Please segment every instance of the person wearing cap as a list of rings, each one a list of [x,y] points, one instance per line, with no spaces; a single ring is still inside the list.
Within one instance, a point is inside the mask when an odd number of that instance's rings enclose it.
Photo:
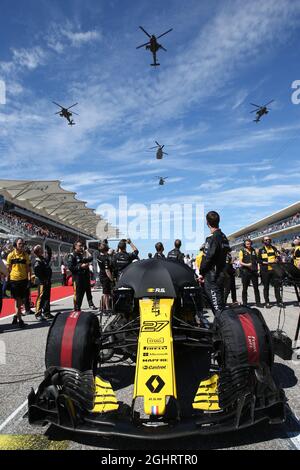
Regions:
[[[260,269],[261,277],[264,288],[263,292],[266,308],[270,308],[271,306],[269,298],[269,291],[270,283],[272,283],[274,287],[274,291],[277,305],[279,307],[283,307],[280,291],[280,283],[279,283],[273,268],[274,265],[279,262],[280,258],[280,254],[276,247],[272,245],[272,241],[269,236],[265,236],[263,240],[264,247],[259,249],[258,256],[258,260],[260,265]]]
[[[135,246],[130,239],[122,239],[118,244],[118,249],[117,253],[113,257],[112,264],[115,278],[118,279],[125,268],[135,260],[138,260],[138,256],[139,252]],[[128,253],[126,250],[127,243],[131,248],[132,252]]]
[[[293,264],[294,264],[296,268],[300,269],[300,239],[298,238],[297,237],[294,241],[293,259]]]

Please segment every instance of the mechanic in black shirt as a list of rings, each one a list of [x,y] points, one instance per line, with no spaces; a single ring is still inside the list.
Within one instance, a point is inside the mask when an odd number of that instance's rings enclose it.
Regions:
[[[154,260],[155,259],[165,260],[166,258],[163,252],[164,252],[164,247],[162,243],[161,242],[157,242],[155,245],[156,252],[154,256]]]
[[[176,239],[174,243],[174,247],[176,247],[168,253],[167,258],[168,260],[183,263],[184,265],[184,254],[180,251],[181,245],[181,240],[177,239]]]
[[[74,293],[74,307],[75,311],[80,311],[84,295],[87,294],[90,309],[97,310],[97,309],[93,303],[92,299],[89,298],[90,280],[89,264],[93,259],[91,255],[87,257],[84,251],[84,246],[81,241],[76,241],[73,246],[73,251],[70,255],[69,253],[67,262],[68,268],[72,274]]]
[[[107,243],[101,242],[99,246],[99,253],[97,259],[100,271],[99,275],[100,281],[102,288],[103,294],[101,300],[100,309],[104,312],[108,312],[110,305],[110,301],[112,286],[113,277],[112,272],[111,259],[109,255],[108,256],[109,247]]]
[[[200,282],[204,284],[204,288],[211,304],[212,309],[215,314],[222,311],[225,307],[224,296],[224,283],[226,263],[227,254],[229,253],[230,249],[229,243],[226,236],[222,232],[219,227],[220,217],[218,213],[214,211],[210,211],[206,216],[207,224],[211,232],[211,236],[207,237],[205,243],[204,252],[200,267]]]
[[[120,279],[119,278],[122,272],[125,268],[135,260],[138,260],[138,256],[139,252],[135,246],[130,239],[122,239],[118,245],[118,252],[114,255],[112,264],[113,264],[114,275],[116,279]],[[126,250],[126,244],[129,244],[132,250],[132,253],[128,253]]]
[[[46,252],[47,253],[43,254],[43,249],[41,245],[36,245],[33,250],[34,254],[36,257],[34,264],[33,270],[35,275],[38,287],[38,293],[36,303],[36,311],[35,315],[38,320],[52,319],[53,317],[50,312],[51,278],[52,280],[52,270],[51,266],[52,252],[51,248],[47,244],[45,248]]]

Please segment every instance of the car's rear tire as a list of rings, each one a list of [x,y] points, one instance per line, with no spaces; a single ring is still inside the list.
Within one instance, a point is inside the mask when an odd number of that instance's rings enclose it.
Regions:
[[[56,315],[48,334],[45,356],[46,369],[52,366],[63,367],[70,367],[80,371],[93,370],[97,361],[97,356],[99,347],[97,343],[100,334],[98,318],[93,313],[81,312],[63,312]]]

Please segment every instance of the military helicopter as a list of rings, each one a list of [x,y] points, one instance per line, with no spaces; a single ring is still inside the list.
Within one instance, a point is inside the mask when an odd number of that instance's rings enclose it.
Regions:
[[[61,108],[61,110],[54,114],[58,114],[62,117],[66,118],[68,121],[68,125],[72,126],[76,124],[75,123],[73,119],[71,119],[71,118],[73,114],[78,115],[78,114],[73,111],[74,112],[70,112],[69,109],[70,109],[77,105],[78,103],[73,104],[73,105],[68,108],[65,108],[59,104],[53,101],[54,104]]]
[[[165,146],[166,145],[160,145],[156,140],[155,142],[157,145],[149,149],[149,150],[156,149],[157,149],[156,155],[156,159],[162,159],[163,157],[163,155],[168,155],[168,153],[164,152],[163,149]]]
[[[255,109],[249,113],[257,112],[256,113],[256,120],[255,118],[253,122],[259,122],[261,117],[265,114],[268,114],[269,110],[267,107],[268,105],[274,101],[275,100],[272,100],[270,101],[264,105],[257,105],[253,103],[250,103],[251,105],[256,107],[258,109]]]
[[[169,177],[165,177],[157,176],[158,180],[159,178],[159,182],[158,184],[163,186],[165,184],[165,180]]]
[[[144,47],[148,50],[150,50],[153,56],[153,63],[149,65],[154,66],[158,66],[160,65],[157,61],[156,55],[158,50],[162,49],[165,51],[167,51],[162,45],[157,42],[157,39],[158,39],[165,35],[173,30],[173,28],[170,29],[159,36],[157,37],[155,35],[151,35],[141,26],[138,27],[150,38],[150,41],[141,45],[136,48],[137,49]]]

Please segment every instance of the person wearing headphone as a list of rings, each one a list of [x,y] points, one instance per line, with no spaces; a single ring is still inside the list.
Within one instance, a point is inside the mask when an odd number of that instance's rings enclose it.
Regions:
[[[260,264],[260,269],[262,282],[264,287],[264,297],[266,305],[266,308],[272,308],[269,299],[269,291],[270,283],[272,283],[274,287],[274,291],[277,305],[279,307],[283,307],[280,291],[280,285],[273,269],[273,265],[279,262],[280,258],[280,254],[276,247],[272,245],[272,241],[269,236],[265,236],[263,242],[264,246],[259,249],[258,256],[258,260]]]
[[[252,245],[252,239],[245,239],[243,248],[239,251],[239,258],[241,270],[242,286],[242,303],[247,306],[248,300],[248,288],[251,281],[254,290],[255,300],[256,306],[261,304],[260,294],[258,284],[258,259],[257,254],[255,250]]]
[[[126,267],[134,261],[138,260],[138,256],[139,252],[135,246],[130,239],[122,239],[118,244],[118,249],[117,253],[113,256],[112,265],[113,265],[114,275],[116,279],[120,279],[119,278],[122,272]],[[126,244],[129,244],[132,250],[132,253],[128,253],[126,250]]]
[[[22,306],[26,300],[27,292],[31,282],[31,264],[29,256],[24,249],[24,241],[22,238],[18,238],[13,244],[14,250],[7,256],[7,266],[8,270],[12,296],[16,302],[16,314],[13,318],[12,324],[17,324],[21,329],[26,325],[22,319]]]
[[[67,261],[68,268],[72,274],[74,294],[74,311],[81,311],[82,302],[85,294],[87,295],[89,306],[92,310],[97,310],[97,308],[90,297],[90,277],[89,264],[93,259],[92,255],[87,257],[84,251],[84,244],[80,241],[76,241],[73,246],[73,251],[70,255],[69,253]]]

